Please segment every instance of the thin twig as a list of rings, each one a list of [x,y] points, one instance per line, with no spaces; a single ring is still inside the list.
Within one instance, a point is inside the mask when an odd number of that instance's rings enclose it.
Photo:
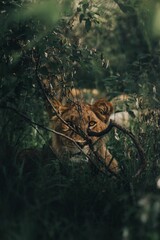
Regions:
[[[35,70],[35,77],[40,88],[43,94],[43,97],[46,102],[47,99],[47,101],[53,110],[55,114],[60,120],[63,123],[67,126],[73,131],[79,135],[79,133],[70,125],[65,121],[57,111],[53,104],[52,100],[49,98],[44,88],[38,75],[38,73],[39,61],[40,61],[39,56],[35,61],[36,65]]]
[[[133,133],[120,125],[115,122],[116,121],[110,120],[110,122],[107,128],[100,132],[98,132],[88,131],[88,135],[90,136],[94,136],[99,137],[103,136],[109,132],[110,132],[113,127],[117,128],[118,129],[131,138],[138,152],[140,160],[140,167],[136,173],[133,177],[137,177],[142,173],[146,166],[147,160],[146,162],[144,151],[138,140]]]
[[[108,168],[109,167],[105,165],[103,161],[94,149],[93,146],[89,140],[87,143],[91,151],[97,159],[100,164],[102,164],[104,169],[105,169],[104,171],[99,168],[94,162],[92,159],[92,157],[86,154],[83,150],[76,142],[76,141],[62,133],[58,132],[54,130],[44,126],[44,125],[37,123],[32,120],[27,116],[24,114],[20,112],[16,109],[12,107],[8,106],[4,106],[0,105],[1,110],[2,109],[5,109],[10,110],[14,112],[21,117],[33,127],[33,125],[34,125],[45,130],[60,136],[65,138],[73,143],[87,159],[97,168],[97,170],[104,174],[106,174],[106,172],[109,172],[114,176],[118,178],[118,175]]]
[[[73,143],[86,157],[88,157],[83,151],[79,145],[71,138],[62,133],[58,132],[54,130],[44,126],[44,125],[37,123],[30,119],[29,117],[24,114],[19,112],[19,111],[12,107],[8,106],[0,106],[1,109],[8,109],[13,111],[20,116],[27,122],[28,122],[32,125],[38,126],[39,127],[47,131],[51,132],[67,139]]]
[[[102,166],[103,164],[104,170],[109,172],[116,177],[118,177],[118,175],[111,170],[110,170],[108,166],[106,166],[104,162],[97,153],[98,152],[94,150],[94,144],[84,131],[78,127],[76,129],[74,128],[65,121],[57,111],[53,104],[52,100],[49,98],[44,88],[38,75],[38,70],[40,59],[40,57],[39,57],[35,59],[36,68],[35,66],[35,77],[41,90],[43,94],[44,99],[48,102],[54,111],[55,114],[60,120],[62,122],[67,126],[73,131],[84,139],[89,147],[90,150],[94,155],[96,159],[97,157],[98,163],[99,161]],[[54,131],[50,129],[50,131],[54,132],[56,134],[66,138],[74,143],[78,148],[88,159],[98,170],[104,173],[106,173],[105,172],[98,168],[98,166],[93,162],[91,157],[84,153],[83,151],[77,143],[71,138],[59,132]],[[37,126],[41,127],[43,126],[38,125]],[[45,128],[46,130],[49,128]],[[75,102],[74,104],[76,104]],[[44,128],[44,126],[42,127]]]

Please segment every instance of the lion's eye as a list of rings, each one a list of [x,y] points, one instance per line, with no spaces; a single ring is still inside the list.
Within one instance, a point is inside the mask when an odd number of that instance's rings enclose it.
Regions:
[[[89,123],[89,127],[94,127],[96,124],[96,122],[94,121],[90,121]]]

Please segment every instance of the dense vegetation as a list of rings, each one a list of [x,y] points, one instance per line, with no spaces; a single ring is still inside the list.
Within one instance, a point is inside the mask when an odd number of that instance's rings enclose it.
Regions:
[[[158,240],[160,235],[160,135],[158,110],[160,105],[159,93],[160,89],[160,26],[160,5],[158,0],[139,0],[75,1],[64,0],[60,1],[52,0],[5,0],[0,2],[1,13],[0,18],[1,25],[0,30],[1,36],[0,47],[1,51],[0,80],[0,218],[0,240],[21,239],[121,239],[125,240],[140,239]],[[132,178],[138,163],[137,151],[128,137],[120,132],[110,132],[108,147],[119,160],[123,170],[118,179],[92,170],[88,165],[83,163],[75,164],[67,162],[59,162],[49,149],[50,133],[44,129],[38,127],[35,123],[48,127],[48,120],[44,103],[43,94],[37,80],[37,73],[40,78],[48,78],[59,79],[59,87],[63,94],[67,88],[95,88],[99,90],[101,96],[106,96],[111,99],[124,93],[130,95],[130,100],[121,107],[117,101],[117,110],[127,109],[132,117],[132,130],[138,138],[144,150],[147,161],[147,169],[137,178]],[[148,108],[154,111],[149,115],[140,120],[135,119],[132,109],[134,105],[142,112]],[[34,149],[31,157],[24,149]]]

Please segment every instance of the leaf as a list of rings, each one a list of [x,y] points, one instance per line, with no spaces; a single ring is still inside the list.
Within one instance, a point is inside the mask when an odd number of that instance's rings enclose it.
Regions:
[[[128,13],[126,12],[130,13],[134,13],[135,11],[133,7],[131,5],[127,4],[123,4],[121,3],[117,0],[114,1],[118,4],[119,8],[123,11],[121,12]]]
[[[89,18],[93,18],[92,14],[93,13],[89,12],[87,14]]]
[[[85,22],[85,26],[87,33],[91,28],[91,21],[88,19],[87,18]]]
[[[129,115],[134,118],[136,117],[135,113],[133,112],[135,111],[129,110],[128,111]]]
[[[79,22],[81,23],[84,18],[84,14],[81,14],[79,18]]]
[[[87,8],[89,7],[89,3],[85,3],[82,5],[83,9],[84,13],[85,13]]]
[[[79,7],[77,7],[77,12],[81,12],[81,8]]]

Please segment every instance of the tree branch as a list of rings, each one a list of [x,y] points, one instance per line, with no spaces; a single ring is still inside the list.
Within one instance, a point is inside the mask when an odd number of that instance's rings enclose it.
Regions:
[[[41,89],[43,95],[44,101],[47,101],[50,106],[53,110],[55,114],[55,116],[57,116],[60,120],[63,123],[67,126],[73,131],[77,134],[80,135],[79,132],[75,131],[77,130],[75,129],[65,121],[57,111],[53,104],[52,100],[50,98],[47,94],[45,89],[42,83],[40,77],[39,79],[38,70],[39,66],[40,58],[38,55],[38,54],[35,55],[37,56],[34,61],[35,63],[35,78],[40,88],[40,91]]]
[[[58,135],[65,138],[73,143],[87,159],[96,167],[98,171],[103,172],[101,173],[106,174],[106,172],[109,172],[114,176],[118,178],[118,175],[114,173],[114,172],[109,169],[109,167],[104,164],[103,160],[99,157],[97,153],[94,149],[93,144],[89,140],[85,138],[88,145],[90,149],[94,155],[97,159],[100,164],[103,165],[104,171],[100,169],[94,161],[93,161],[91,156],[87,155],[79,145],[71,138],[62,133],[58,132],[54,130],[44,126],[44,125],[37,123],[32,120],[27,116],[25,114],[21,113],[16,109],[12,107],[3,105],[4,106],[0,105],[0,106],[1,109],[5,109],[10,110],[14,112],[21,117],[33,127],[33,125],[43,129],[50,132]]]
[[[98,132],[88,131],[88,135],[91,136],[101,137],[110,132],[113,127],[114,127],[121,131],[125,134],[129,136],[132,140],[138,152],[140,161],[140,167],[136,173],[133,177],[137,177],[142,173],[146,166],[147,160],[146,162],[145,155],[144,151],[138,140],[133,133],[120,125],[115,122],[116,121],[110,120],[110,122],[107,128],[100,132]]]
[[[19,111],[12,107],[8,106],[0,106],[1,109],[6,109],[14,111],[14,112],[24,119],[24,120],[32,125],[38,126],[39,127],[47,131],[51,132],[67,139],[72,142],[73,142],[74,146],[75,144],[77,148],[87,157],[88,157],[83,151],[79,145],[71,138],[62,133],[58,132],[54,130],[44,126],[44,125],[37,123],[32,120],[27,116],[24,114],[19,112]]]
[[[92,142],[85,132],[80,129],[79,127],[76,129],[69,125],[60,115],[57,111],[53,104],[51,99],[48,96],[44,88],[38,75],[38,71],[40,59],[38,55],[36,56],[38,56],[35,60],[35,77],[41,90],[42,91],[44,100],[48,100],[47,101],[50,105],[55,113],[55,117],[56,115],[60,120],[62,122],[66,125],[73,131],[84,139],[89,147],[90,151],[94,154],[94,156],[99,162],[103,166],[104,170],[109,172],[116,177],[118,177],[118,175],[109,169],[109,166],[106,166],[103,160],[103,159],[100,158],[97,153],[94,149],[94,144],[96,143],[92,143]],[[78,144],[71,138],[59,132],[57,132],[54,130],[49,129],[41,125],[37,124],[37,126],[42,127],[42,128],[50,131],[55,133],[56,134],[66,138],[74,143],[74,144],[88,159],[99,171],[105,173],[104,171],[103,171],[97,166],[89,155],[85,154]]]

